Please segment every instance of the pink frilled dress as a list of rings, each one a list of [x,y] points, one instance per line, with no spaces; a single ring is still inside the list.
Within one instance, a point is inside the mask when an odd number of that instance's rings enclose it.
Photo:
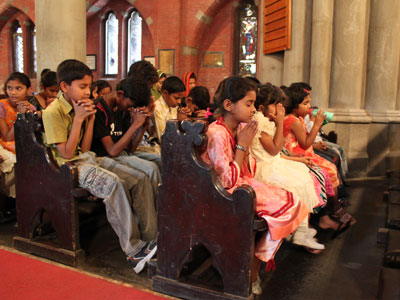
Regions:
[[[267,222],[269,229],[268,233],[263,236],[256,246],[256,256],[260,259],[266,262],[270,261],[274,256],[281,243],[281,239],[294,232],[298,226],[308,215],[307,207],[296,197],[292,193],[271,185],[265,184],[258,181],[253,178],[256,167],[256,163],[254,158],[250,160],[250,170],[245,162],[241,167],[234,161],[236,141],[229,129],[225,126],[222,117],[215,122],[209,125],[207,133],[208,139],[208,145],[207,150],[201,157],[208,163],[214,166],[217,175],[223,187],[231,193],[238,187],[244,184],[250,185],[256,193],[256,212],[258,216],[264,218]]]
[[[332,185],[335,189],[339,184],[337,173],[337,169],[335,165],[327,160],[315,154],[311,145],[308,149],[303,149],[298,142],[296,138],[291,129],[292,124],[297,120],[300,121],[306,133],[307,133],[306,126],[302,117],[298,118],[292,115],[285,116],[284,125],[284,147],[288,150],[296,154],[307,156],[312,158],[312,162],[327,172]]]

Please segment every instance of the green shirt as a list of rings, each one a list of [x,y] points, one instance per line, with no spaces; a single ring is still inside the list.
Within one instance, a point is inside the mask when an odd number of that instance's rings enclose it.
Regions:
[[[76,160],[79,154],[81,154],[81,149],[79,145],[83,135],[83,127],[82,125],[78,145],[72,158],[68,159],[63,158],[57,149],[56,144],[67,142],[72,126],[75,113],[71,104],[62,95],[52,102],[42,113],[42,119],[44,127],[43,141],[46,146],[50,147],[54,158],[59,166],[60,166],[66,162]]]

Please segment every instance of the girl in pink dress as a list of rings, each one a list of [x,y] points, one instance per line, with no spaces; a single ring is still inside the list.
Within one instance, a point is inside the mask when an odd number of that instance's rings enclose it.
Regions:
[[[319,225],[322,229],[333,228],[336,230],[334,237],[349,228],[349,226],[356,222],[354,218],[342,208],[337,196],[338,194],[337,188],[339,183],[336,166],[332,163],[314,153],[312,146],[316,136],[322,126],[325,119],[324,113],[321,109],[316,116],[314,125],[310,133],[307,133],[306,126],[304,122],[304,118],[309,112],[311,105],[311,87],[305,83],[294,83],[287,89],[288,103],[286,110],[287,115],[284,121],[284,127],[283,131],[284,137],[284,147],[291,152],[298,156],[303,156],[310,157],[313,163],[325,171],[328,175],[334,189],[334,197],[331,197],[328,203],[331,207],[330,218],[320,219]]]
[[[231,192],[237,187],[243,184],[249,184],[256,192],[256,213],[267,221],[270,230],[257,242],[253,270],[253,292],[257,294],[261,292],[260,282],[257,276],[261,261],[267,262],[267,267],[274,265],[273,258],[280,245],[283,238],[295,231],[298,226],[308,215],[307,207],[296,197],[292,193],[279,188],[259,182],[253,178],[256,167],[256,162],[254,158],[249,157],[249,147],[257,132],[257,122],[251,119],[255,112],[256,88],[253,83],[246,79],[236,76],[232,76],[222,81],[217,89],[214,100],[222,111],[222,116],[215,122],[209,125],[207,133],[208,139],[208,145],[207,150],[202,156],[205,161],[214,166],[218,177],[224,188]],[[245,127],[240,127],[240,123],[247,123]]]

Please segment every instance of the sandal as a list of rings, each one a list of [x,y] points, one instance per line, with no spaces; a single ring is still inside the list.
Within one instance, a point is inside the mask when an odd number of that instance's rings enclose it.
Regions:
[[[312,254],[316,255],[321,253],[322,251],[323,253],[323,250],[319,250],[310,248],[304,247],[305,250]]]
[[[337,237],[348,229],[351,225],[351,223],[349,222],[345,223],[343,223],[339,224],[339,226],[337,230],[336,230],[332,236],[332,240],[333,239]]]
[[[333,215],[330,216],[332,219],[344,224],[350,223],[350,225],[354,225],[356,223],[356,219],[348,213],[342,208],[338,209]]]
[[[348,200],[344,199],[340,199],[338,200],[340,203],[342,208],[349,206],[351,206],[351,204]]]

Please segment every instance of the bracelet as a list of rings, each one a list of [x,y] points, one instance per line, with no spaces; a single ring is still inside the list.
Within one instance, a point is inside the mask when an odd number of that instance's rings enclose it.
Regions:
[[[246,147],[242,146],[238,144],[234,147],[237,149],[245,152],[247,151]]]

